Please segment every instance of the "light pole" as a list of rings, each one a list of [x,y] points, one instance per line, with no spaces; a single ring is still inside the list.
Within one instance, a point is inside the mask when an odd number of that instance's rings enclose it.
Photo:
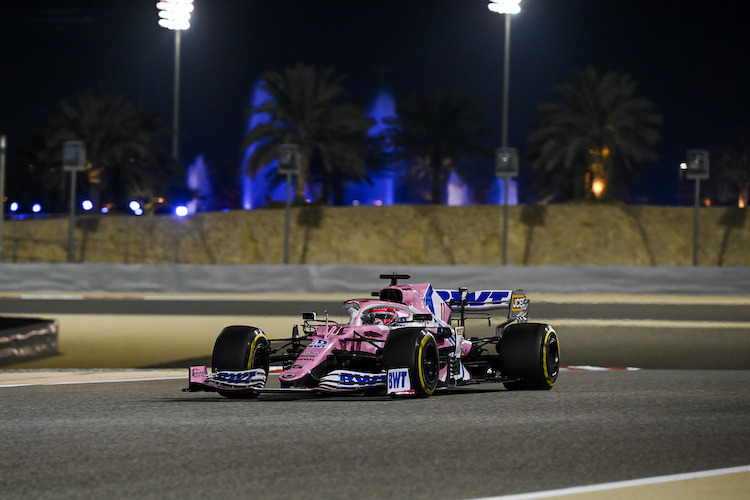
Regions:
[[[509,154],[515,156],[515,170],[517,173],[517,152],[511,152],[507,146],[508,138],[508,112],[509,90],[509,76],[511,15],[519,13],[521,0],[489,0],[488,9],[493,12],[504,15],[505,22],[504,62],[503,85],[502,114],[501,149]],[[507,266],[507,243],[508,221],[508,186],[510,175],[504,174],[503,176],[504,192],[502,264]],[[510,159],[505,159],[504,162],[509,163]],[[499,158],[498,164],[504,163]]]
[[[6,136],[3,134],[0,138],[0,263],[2,263],[4,259],[3,248],[3,234],[4,228],[3,224],[4,218],[5,190],[5,176],[6,154]]]
[[[180,59],[181,31],[190,28],[189,22],[193,8],[193,0],[161,0],[156,5],[159,10],[159,26],[175,31],[174,81],[173,94],[173,125],[172,154],[174,159],[179,161],[179,103],[180,81]]]

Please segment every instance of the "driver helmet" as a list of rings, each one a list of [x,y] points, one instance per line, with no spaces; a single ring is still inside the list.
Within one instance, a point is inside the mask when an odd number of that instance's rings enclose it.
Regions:
[[[380,324],[388,326],[396,323],[398,316],[395,309],[390,307],[377,307],[370,310],[366,315],[366,324]]]

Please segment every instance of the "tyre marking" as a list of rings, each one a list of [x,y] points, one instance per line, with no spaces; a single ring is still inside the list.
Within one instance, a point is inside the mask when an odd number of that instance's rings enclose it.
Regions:
[[[257,346],[258,339],[262,337],[267,341],[266,337],[264,333],[260,333],[255,336],[251,345],[249,356],[246,365],[246,369],[250,369],[253,368],[252,365],[254,359]]]
[[[542,358],[543,370],[546,383],[552,388],[556,382],[550,380],[550,378],[547,367],[547,350],[546,346],[551,334],[556,333],[552,327],[548,325],[542,348]],[[558,353],[559,358],[559,339],[556,338],[556,341]]]
[[[428,390],[426,386],[423,374],[422,365],[422,353],[424,346],[433,335],[429,334],[424,336],[420,343],[418,353],[418,368],[420,383],[422,388],[427,395],[431,395],[434,391],[434,389]]]

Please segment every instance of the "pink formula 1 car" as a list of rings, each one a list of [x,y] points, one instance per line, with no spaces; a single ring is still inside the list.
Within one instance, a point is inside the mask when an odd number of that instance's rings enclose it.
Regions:
[[[559,369],[559,346],[556,331],[549,325],[527,322],[528,300],[522,290],[493,290],[469,292],[466,288],[437,289],[428,284],[399,285],[397,281],[409,279],[409,275],[380,275],[391,283],[374,294],[372,298],[347,300],[342,304],[349,321],[317,320],[315,313],[302,313],[303,324],[293,326],[291,339],[269,339],[260,328],[249,326],[228,326],[219,334],[214,346],[211,371],[205,366],[190,366],[188,391],[214,391],[229,398],[252,398],[265,392],[308,392],[331,393],[366,392],[401,396],[428,397],[438,390],[485,382],[502,382],[507,389],[548,390],[555,384]],[[278,384],[266,386],[270,367],[279,367]],[[471,319],[481,319],[480,335],[472,335],[467,326]],[[499,324],[492,330],[492,311],[504,312]]]

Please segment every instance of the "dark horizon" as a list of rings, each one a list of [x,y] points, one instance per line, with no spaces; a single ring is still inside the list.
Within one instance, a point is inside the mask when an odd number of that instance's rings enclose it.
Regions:
[[[180,135],[180,162],[186,167],[202,154],[210,168],[229,174],[239,172],[242,155],[240,146],[246,130],[245,114],[254,85],[266,70],[281,70],[298,62],[332,68],[343,75],[353,98],[365,105],[384,87],[400,98],[412,91],[457,88],[487,104],[487,126],[500,138],[504,20],[487,9],[487,0],[225,0],[221,2],[196,1],[190,29],[182,33]],[[739,66],[747,40],[748,9],[740,2],[726,3],[709,13],[702,6],[666,1],[656,6],[642,0],[616,4],[587,0],[548,1],[523,0],[521,13],[512,17],[509,145],[520,147],[532,125],[538,103],[556,99],[553,87],[566,81],[572,71],[591,65],[600,72],[615,71],[631,75],[638,86],[638,96],[650,99],[665,119],[657,149],[660,158],[643,173],[650,179],[636,194],[654,204],[678,204],[678,166],[688,148],[721,148],[725,137],[746,123],[750,100]],[[125,95],[136,105],[159,112],[167,123],[171,123],[174,33],[157,26],[157,10],[153,1],[123,2],[112,0],[50,0],[0,6],[3,61],[11,76],[0,81],[0,133],[8,136],[9,167],[17,147],[31,131],[39,131],[43,120],[59,112],[59,101],[73,102],[84,93]]]

